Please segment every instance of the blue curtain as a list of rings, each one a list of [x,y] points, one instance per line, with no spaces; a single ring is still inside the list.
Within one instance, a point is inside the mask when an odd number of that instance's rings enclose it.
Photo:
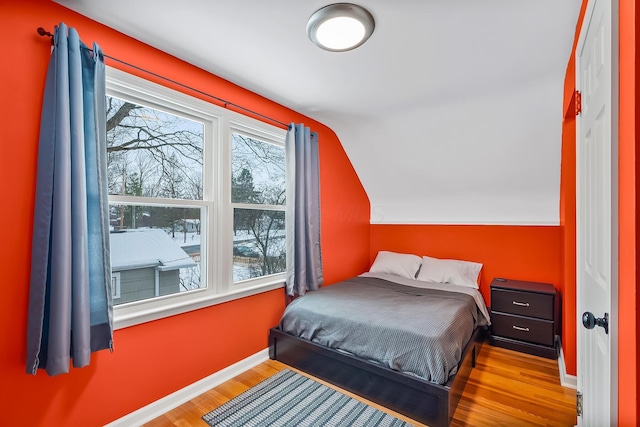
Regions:
[[[61,23],[54,32],[52,53],[47,74],[41,120],[33,231],[31,277],[28,319],[26,372],[35,375],[39,367],[51,375],[68,373],[71,359],[75,368],[89,365],[92,352],[112,347],[112,306],[106,163],[105,69],[103,55],[97,43],[90,50],[80,41],[77,31]]]
[[[302,124],[295,124],[291,123],[287,134],[285,144],[287,179],[286,235],[287,245],[287,260],[286,291],[288,296],[300,296],[311,290],[317,290],[323,283],[323,277],[320,235],[320,202],[318,136]]]

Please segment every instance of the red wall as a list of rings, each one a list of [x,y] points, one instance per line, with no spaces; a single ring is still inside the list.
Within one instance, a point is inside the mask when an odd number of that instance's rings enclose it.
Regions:
[[[562,292],[561,284],[560,263],[561,259],[560,246],[561,236],[559,226],[469,225],[371,225],[371,238],[370,263],[374,260],[378,250],[386,250],[445,258],[461,259],[483,263],[480,289],[487,304],[490,305],[489,292],[489,284],[494,277],[498,277],[552,283]]]
[[[0,24],[8,37],[0,47],[4,66],[0,68],[0,129],[0,177],[4,183],[1,216],[3,242],[0,259],[3,295],[0,299],[0,411],[3,425],[97,426],[105,424],[266,348],[268,328],[276,324],[284,306],[283,291],[279,290],[116,331],[114,353],[103,351],[94,355],[91,366],[52,378],[41,372],[34,376],[25,373],[27,308],[28,302],[32,219],[40,112],[47,65],[50,54],[50,41],[35,34],[39,25],[50,31],[61,21],[76,28],[85,42],[97,41],[107,54],[285,122],[303,122],[319,133],[321,178],[322,240],[326,283],[330,283],[365,271],[369,262],[369,204],[368,199],[336,135],[323,125],[94,22],[48,0],[4,0],[0,5]]]

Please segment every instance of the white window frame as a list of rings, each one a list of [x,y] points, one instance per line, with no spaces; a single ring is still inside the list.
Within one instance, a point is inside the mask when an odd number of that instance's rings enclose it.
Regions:
[[[121,279],[120,272],[112,272],[111,276],[112,284],[112,299],[115,300],[121,298]]]
[[[201,289],[132,302],[114,306],[114,330],[202,308],[283,287],[286,273],[275,274],[233,283],[233,206],[231,202],[231,134],[236,130],[263,141],[284,146],[286,130],[254,119],[107,66],[106,73],[107,95],[127,100],[156,109],[205,123],[205,138],[203,146],[203,200],[180,200],[110,195],[109,204],[135,204],[183,207],[200,207],[202,211],[201,245],[202,253]],[[276,209],[284,209],[283,205]]]

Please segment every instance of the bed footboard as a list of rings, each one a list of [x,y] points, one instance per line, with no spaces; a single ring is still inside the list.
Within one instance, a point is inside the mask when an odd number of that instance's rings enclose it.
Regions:
[[[296,337],[283,332],[278,328],[271,328],[269,338],[269,350],[270,358],[275,359],[388,408],[431,426],[448,426],[475,362],[475,358],[484,340],[484,330],[477,329],[464,351],[457,374],[444,385],[439,385],[377,365]]]

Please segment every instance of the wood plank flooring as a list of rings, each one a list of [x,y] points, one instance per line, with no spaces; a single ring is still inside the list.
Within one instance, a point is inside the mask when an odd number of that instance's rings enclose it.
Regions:
[[[572,426],[576,425],[575,390],[560,385],[557,361],[542,358],[492,346],[485,344],[478,358],[476,367],[472,372],[450,426]],[[147,423],[144,427],[187,427],[194,426],[207,427],[201,416],[236,396],[254,385],[288,366],[277,361],[269,360]],[[395,413],[370,402],[366,403],[392,414],[417,426],[425,426],[399,414]],[[366,401],[345,391],[345,393],[366,402]]]

